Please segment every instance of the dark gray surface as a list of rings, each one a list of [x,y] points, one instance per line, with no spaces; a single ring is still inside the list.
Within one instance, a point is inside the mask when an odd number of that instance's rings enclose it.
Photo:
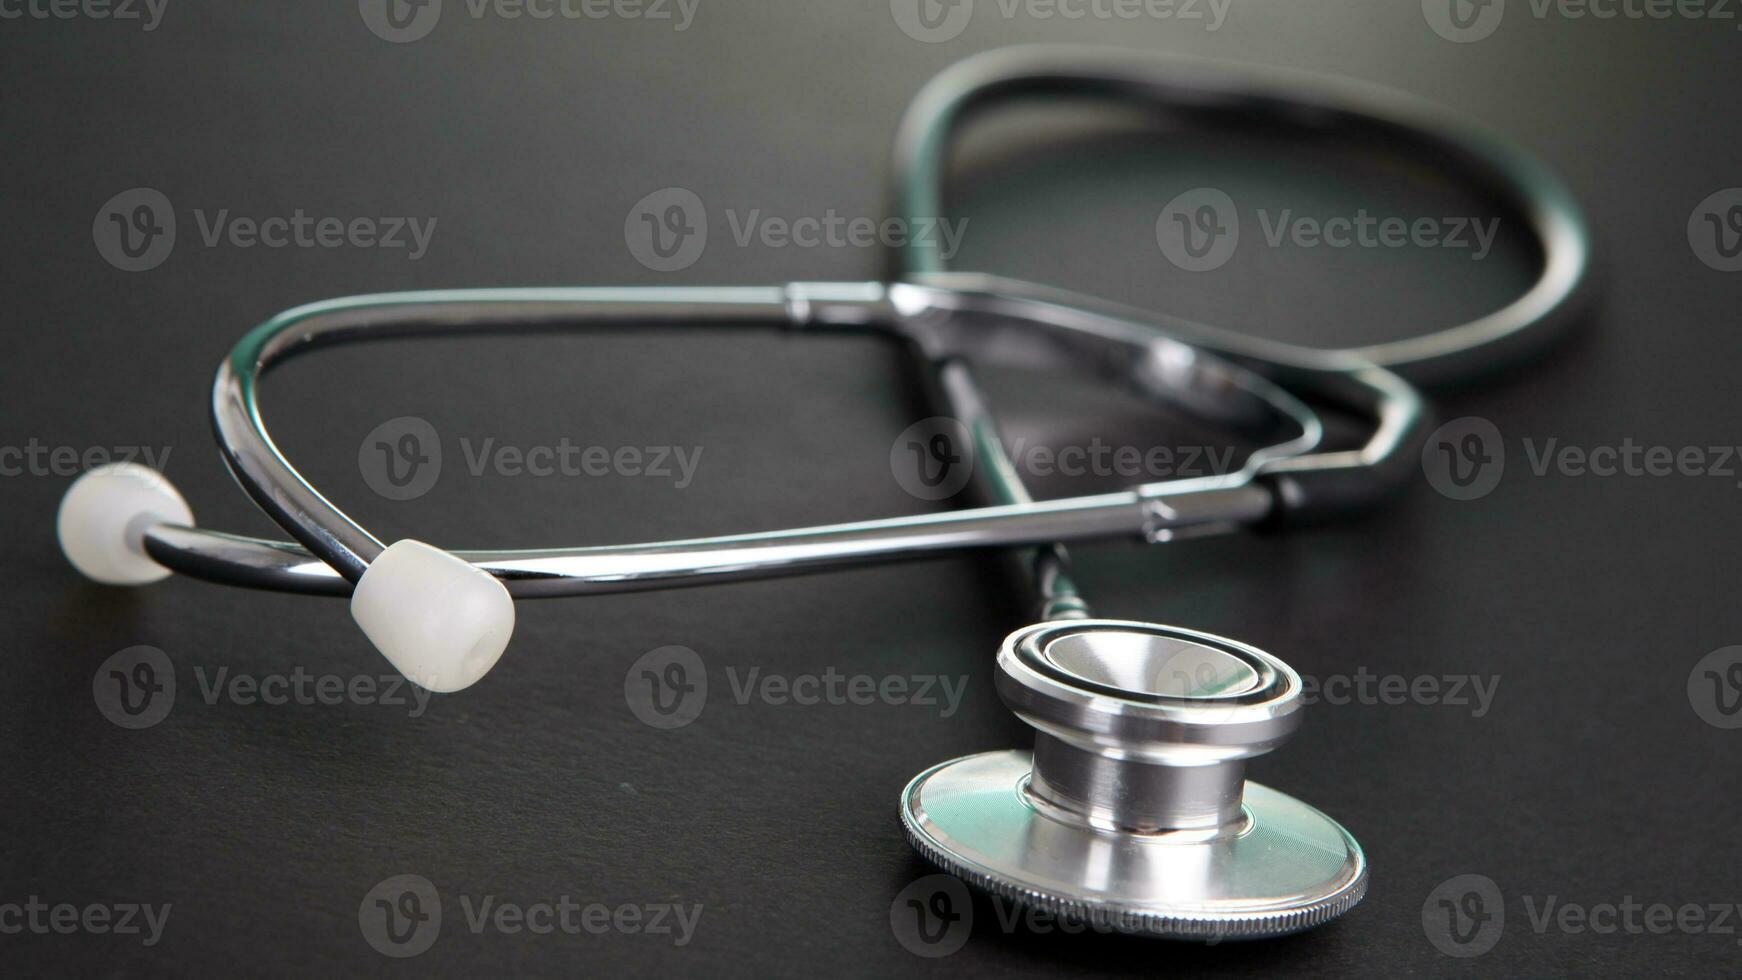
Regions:
[[[1506,434],[1507,476],[1488,498],[1454,503],[1426,486],[1371,518],[1292,536],[1078,549],[1081,579],[1104,612],[1229,633],[1314,674],[1500,675],[1491,712],[1423,704],[1316,706],[1300,736],[1254,774],[1346,821],[1373,860],[1372,895],[1340,924],[1284,942],[1211,948],[1003,931],[987,903],[965,948],[937,962],[913,957],[891,933],[891,901],[927,869],[903,843],[893,809],[905,780],[943,758],[1027,741],[991,691],[990,652],[1029,613],[997,560],[964,560],[666,594],[522,605],[514,647],[489,679],[418,716],[384,705],[258,707],[203,701],[195,672],[384,674],[340,602],[246,593],[175,580],[135,593],[87,585],[58,556],[51,522],[65,476],[0,477],[8,668],[0,681],[0,902],[172,903],[161,943],[108,935],[0,934],[0,973],[409,972],[1022,975],[1293,972],[1392,975],[1734,972],[1736,934],[1600,935],[1534,926],[1526,903],[1715,905],[1740,900],[1735,732],[1706,725],[1689,706],[1688,673],[1708,651],[1741,641],[1735,478],[1533,476],[1522,440],[1707,447],[1735,442],[1739,277],[1710,270],[1689,249],[1687,218],[1707,194],[1741,183],[1734,97],[1741,36],[1730,22],[1538,19],[1518,0],[1493,38],[1456,46],[1431,33],[1417,4],[1234,2],[1224,25],[1003,20],[988,3],[958,40],[920,45],[898,31],[887,4],[709,4],[685,33],[640,21],[473,20],[456,0],[427,39],[388,45],[366,30],[355,6],[171,3],[156,31],[106,20],[0,22],[5,349],[0,444],[174,447],[167,470],[209,527],[274,532],[231,485],[211,447],[204,408],[212,365],[241,331],[283,307],[328,296],[409,288],[566,283],[753,283],[878,275],[877,250],[737,247],[723,213],[882,215],[889,140],[906,101],[928,75],[966,53],[1020,40],[1106,43],[1340,72],[1435,98],[1524,141],[1570,179],[1600,236],[1605,304],[1580,340],[1514,378],[1439,396],[1442,416],[1482,415]],[[380,533],[460,546],[626,541],[923,511],[890,475],[890,442],[924,412],[894,353],[864,343],[651,336],[357,350],[290,367],[265,396],[281,445],[325,491]],[[1529,254],[1514,243],[1481,265],[1447,254],[1244,248],[1224,270],[1187,275],[1154,249],[1155,213],[1180,190],[1213,183],[1258,206],[1442,215],[1481,207],[1407,174],[1312,151],[1163,136],[1126,122],[1080,127],[1031,115],[971,147],[954,202],[973,221],[962,263],[1302,340],[1349,341],[1420,332],[1495,305],[1525,280]],[[695,482],[446,477],[423,499],[397,505],[370,493],[355,464],[358,442],[379,422],[412,413],[458,438],[705,447]],[[436,216],[429,252],[205,247],[192,213]],[[962,708],[737,705],[725,669],[967,676]],[[696,937],[472,934],[460,896],[514,902],[701,903]],[[1166,427],[1101,394],[998,377],[994,393],[1031,438],[1173,444]],[[642,195],[672,185],[699,193],[715,226],[702,260],[671,276],[648,271],[624,247],[624,219]],[[638,656],[670,643],[698,650],[715,687],[698,722],[667,733],[640,724],[624,703],[623,676]],[[118,272],[93,247],[92,218],[111,195],[141,185],[167,194],[181,222],[175,252],[154,271]],[[116,728],[93,706],[92,676],[111,653],[142,643],[167,652],[182,687],[169,718],[144,732]],[[376,882],[409,872],[435,882],[447,921],[429,952],[397,964],[364,942],[357,907]],[[1423,907],[1441,881],[1487,874],[1505,895],[1505,932],[1489,954],[1461,962],[1438,953],[1424,932]]]

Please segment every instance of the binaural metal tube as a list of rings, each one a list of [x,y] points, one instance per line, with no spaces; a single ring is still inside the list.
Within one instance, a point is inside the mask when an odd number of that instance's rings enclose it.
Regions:
[[[1420,431],[1420,398],[1396,377],[1343,354],[1334,358],[1336,368],[1265,361],[1234,344],[1195,346],[1191,328],[1026,284],[980,276],[953,276],[926,283],[807,283],[765,288],[481,290],[360,297],[291,310],[247,336],[224,364],[214,385],[213,419],[225,457],[239,483],[298,543],[274,542],[164,525],[143,530],[146,552],[165,566],[196,577],[293,592],[346,594],[383,545],[309,485],[272,443],[258,409],[260,375],[291,355],[339,343],[402,337],[574,330],[602,326],[689,325],[861,332],[900,339],[921,351],[947,401],[974,430],[998,507],[823,527],[641,545],[461,553],[523,596],[586,594],[776,575],[960,549],[1041,545],[1033,568],[1052,615],[1068,618],[1081,610],[1054,542],[1134,535],[1151,542],[1233,529],[1291,512],[1331,511],[1362,502],[1395,483],[1398,460],[1410,455],[1407,436]],[[1138,394],[1269,440],[1236,474],[1139,486],[1125,493],[1037,503],[1029,499],[997,438],[996,425],[961,364],[967,358],[1018,367],[1047,367],[1133,388]],[[1313,454],[1323,430],[1315,414],[1266,373],[1375,419],[1379,427],[1366,449]]]
[[[301,545],[169,527],[149,528],[143,539],[149,553],[167,567],[198,577],[290,591],[345,594],[384,546],[307,483],[273,444],[259,410],[258,387],[261,376],[290,356],[336,344],[403,337],[517,333],[666,325],[851,330],[901,338],[944,360],[973,351],[997,359],[1042,357],[1067,370],[1140,378],[1163,350],[1181,376],[1152,389],[1158,398],[1204,399],[1247,423],[1288,430],[1302,449],[1317,441],[1317,421],[1296,400],[1255,373],[1137,325],[1021,296],[1017,285],[981,279],[976,290],[899,284],[815,283],[775,287],[488,290],[393,294],[331,301],[288,311],[244,337],[220,368],[214,384],[213,419],[224,458],[244,490]],[[680,586],[689,580],[763,576],[917,553],[1124,535],[1163,541],[1177,529],[1227,528],[1268,517],[1274,497],[1266,487],[1251,486],[1258,471],[1249,469],[1213,485],[1156,485],[1124,493],[1034,505],[1021,490],[1002,507],[764,534],[616,547],[470,553],[518,596]],[[964,411],[996,442],[989,412],[964,404]],[[1070,583],[1053,569],[1041,578],[1064,602]]]
[[[262,375],[291,356],[338,343],[426,336],[573,330],[601,325],[636,326],[680,322],[686,325],[780,326],[788,322],[791,302],[783,287],[515,289],[415,292],[354,297],[312,304],[286,311],[246,335],[219,367],[212,391],[212,419],[220,449],[235,478],[257,504],[314,555],[354,582],[385,546],[305,481],[271,441],[259,412],[258,387]]]
[[[1224,486],[1176,487],[1163,494],[1134,491],[1092,497],[769,532],[643,544],[556,549],[453,552],[498,577],[516,599],[636,591],[806,573],[882,561],[923,558],[960,550],[1013,547],[1057,540],[1130,537],[1152,540],[1168,531],[1204,525],[1262,520],[1270,506],[1270,493],[1260,485],[1230,483]],[[312,594],[349,595],[352,583],[308,551],[294,545],[160,523],[144,531],[146,553],[165,567],[189,576],[243,586]]]

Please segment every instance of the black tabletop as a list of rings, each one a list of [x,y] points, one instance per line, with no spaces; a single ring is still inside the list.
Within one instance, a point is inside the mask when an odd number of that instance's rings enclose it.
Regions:
[[[1069,0],[938,6],[640,0],[291,5],[22,0],[0,4],[0,179],[6,355],[0,359],[0,608],[8,665],[0,677],[0,973],[24,974],[340,973],[730,975],[1526,974],[1735,972],[1739,923],[1737,510],[1738,236],[1738,22],[1724,5]],[[943,759],[1029,743],[992,688],[992,652],[1034,613],[1008,560],[988,555],[691,590],[520,604],[514,642],[494,673],[469,691],[428,699],[399,686],[339,601],[234,590],[178,578],[133,591],[89,584],[62,560],[53,530],[58,499],[80,468],[117,456],[158,463],[209,528],[278,537],[225,473],[207,429],[210,371],[241,332],[284,308],[332,296],[411,289],[588,284],[763,284],[882,276],[890,144],[903,109],[925,79],[965,55],[1010,43],[1058,40],[1335,72],[1434,99],[1526,146],[1563,174],[1590,214],[1602,301],[1572,339],[1516,372],[1430,393],[1442,420],[1481,419],[1505,462],[1476,494],[1426,478],[1369,516],[1294,533],[1074,548],[1079,580],[1101,614],[1220,632],[1280,655],[1316,685],[1302,732],[1250,774],[1341,819],[1371,859],[1371,894],[1335,925],[1281,941],[1204,946],[1071,933],[980,897],[927,924],[933,871],[904,842],[895,807],[907,779]],[[379,535],[470,548],[632,542],[938,511],[898,479],[899,434],[931,414],[901,352],[864,339],[654,330],[503,342],[427,342],[347,348],[289,365],[265,387],[274,436],[314,483]],[[1418,162],[1262,133],[1192,133],[1140,114],[1038,104],[990,117],[967,136],[948,193],[957,263],[1301,342],[1344,344],[1420,334],[1494,309],[1529,283],[1535,256],[1517,221]],[[1213,466],[1228,446],[1124,396],[1066,379],[997,372],[985,381],[1038,494],[1068,496]],[[1241,245],[1224,264],[1198,272],[1157,246],[1157,217],[1180,195],[1207,187],[1237,203]],[[707,693],[677,720],[648,708],[645,669],[693,656]],[[408,418],[423,420],[443,462],[427,486],[402,486],[394,464]],[[1363,218],[1425,221],[1430,239],[1325,239]],[[118,686],[142,662],[175,687],[151,694]],[[700,213],[706,244],[686,252],[668,240]]]

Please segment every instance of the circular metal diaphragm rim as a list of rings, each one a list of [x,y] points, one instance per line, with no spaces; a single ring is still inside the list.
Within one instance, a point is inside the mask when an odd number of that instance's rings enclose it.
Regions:
[[[1148,706],[1214,710],[1225,706],[1262,704],[1281,700],[1300,687],[1297,677],[1281,660],[1252,646],[1204,632],[1153,623],[1122,620],[1067,620],[1036,624],[1011,634],[1004,643],[1008,654],[1001,666],[1017,675],[1027,675],[1026,682],[1044,681],[1059,686],[1063,692],[1086,694]],[[1253,683],[1236,693],[1208,698],[1174,696],[1111,686],[1065,668],[1049,652],[1054,643],[1099,634],[1149,637],[1203,648],[1233,660],[1253,673]]]
[[[1160,938],[1217,941],[1270,938],[1303,931],[1336,919],[1359,903],[1366,893],[1368,868],[1358,842],[1339,824],[1313,807],[1256,783],[1246,783],[1245,804],[1249,825],[1236,837],[1206,840],[1118,834],[1048,817],[1028,802],[1025,787],[1032,760],[1028,751],[1006,750],[965,757],[937,765],[915,777],[902,793],[901,820],[911,844],[929,861],[983,891],[1098,929]],[[1152,880],[1166,882],[1173,895],[1070,887],[1032,866],[1075,848],[1105,857],[1116,854],[1132,868],[1156,872]],[[1176,868],[1213,868],[1224,882],[1259,876],[1289,882],[1281,888],[1183,897],[1185,875],[1171,873]],[[926,790],[933,792],[933,807],[927,808]]]
[[[1299,726],[1303,686],[1298,674],[1283,661],[1254,647],[1207,633],[1151,623],[1120,620],[1080,620],[1039,623],[1010,633],[999,650],[994,680],[1000,697],[1027,725],[1092,751],[1093,744],[1119,744],[1134,758],[1164,745],[1215,752],[1226,758],[1249,757],[1275,748]],[[1068,671],[1048,657],[1049,645],[1068,638],[1097,636],[1143,637],[1205,649],[1243,664],[1256,675],[1256,682],[1234,694],[1212,697],[1181,697],[1113,686]]]

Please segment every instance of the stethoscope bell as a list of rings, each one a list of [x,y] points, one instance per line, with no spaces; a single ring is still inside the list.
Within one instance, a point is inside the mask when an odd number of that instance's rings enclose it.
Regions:
[[[1195,631],[1135,622],[1083,620],[1041,623],[1008,636],[997,659],[999,696],[1037,732],[1034,751],[995,751],[943,763],[917,776],[902,793],[902,821],[914,846],[929,860],[983,890],[1094,928],[1160,937],[1205,940],[1264,938],[1308,929],[1340,916],[1363,898],[1367,877],[1366,858],[1351,835],[1321,811],[1244,778],[1245,760],[1273,749],[1298,728],[1302,681],[1288,665],[1254,648]]]

